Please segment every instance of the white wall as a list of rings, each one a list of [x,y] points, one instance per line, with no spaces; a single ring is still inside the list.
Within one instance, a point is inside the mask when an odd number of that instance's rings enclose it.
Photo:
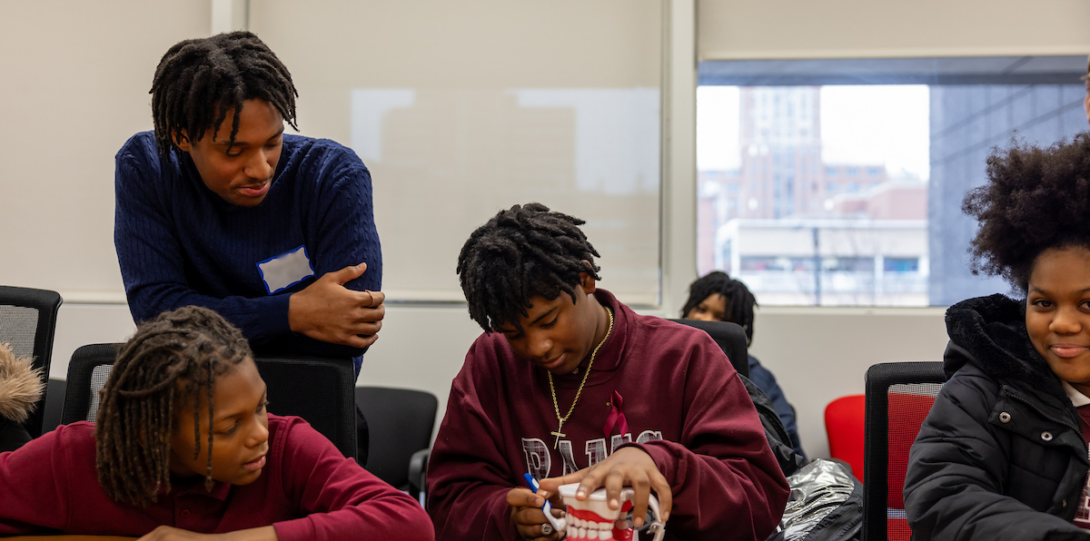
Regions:
[[[132,134],[152,127],[149,90],[156,65],[164,52],[177,41],[209,34],[211,6],[206,2],[174,2],[163,0],[112,0],[108,2],[0,0],[0,118],[4,124],[0,134],[0,267],[0,283],[57,290],[64,292],[78,290],[100,298],[121,291],[120,274],[112,243],[114,154]]]
[[[870,365],[883,362],[940,361],[947,342],[942,308],[884,309],[842,308],[766,308],[760,308],[754,324],[755,333],[751,353],[773,372],[788,399],[796,407],[800,438],[804,448],[811,457],[828,457],[828,443],[824,427],[824,407],[837,397],[864,393],[864,374]]]

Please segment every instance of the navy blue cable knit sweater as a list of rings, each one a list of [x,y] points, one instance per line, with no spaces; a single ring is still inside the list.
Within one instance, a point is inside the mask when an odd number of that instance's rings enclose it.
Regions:
[[[301,290],[326,273],[364,262],[369,266],[363,276],[345,285],[354,290],[381,290],[382,263],[380,245],[373,217],[371,174],[353,151],[332,141],[284,134],[282,154],[267,196],[260,205],[250,208],[231,205],[206,187],[188,153],[174,149],[167,159],[160,158],[152,132],[141,132],[130,138],[116,155],[115,243],[128,302],[136,323],[181,306],[198,305],[211,308],[239,327],[255,348],[332,356],[354,356],[359,373],[361,349],[324,343],[290,331],[288,320],[289,294]],[[258,265],[293,251],[303,246],[314,274],[282,289],[268,283]]]

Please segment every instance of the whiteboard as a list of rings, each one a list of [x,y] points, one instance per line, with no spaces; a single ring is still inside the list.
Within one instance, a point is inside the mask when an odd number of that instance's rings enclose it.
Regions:
[[[632,304],[657,304],[659,291],[661,4],[658,0],[561,1],[544,3],[474,0],[462,2],[265,2],[250,4],[250,28],[261,36],[291,69],[299,91],[299,128],[303,134],[331,138],[354,148],[372,172],[376,221],[383,245],[384,287],[389,299],[455,301],[463,298],[455,271],[458,252],[472,231],[501,209],[534,201],[588,221],[583,230],[601,255],[602,285]]]

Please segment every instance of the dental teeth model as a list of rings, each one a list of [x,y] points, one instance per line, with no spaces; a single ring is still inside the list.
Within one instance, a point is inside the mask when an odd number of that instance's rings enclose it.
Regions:
[[[632,499],[634,492],[631,488],[623,489],[620,496],[622,503],[620,509],[610,509],[606,501],[606,492],[604,488],[593,491],[585,501],[579,501],[574,497],[579,483],[559,486],[559,492],[567,508],[566,527],[567,539],[572,541],[593,540],[607,540],[628,541],[634,539],[634,530],[630,528],[616,528],[615,524],[619,517],[631,511],[633,506]],[[654,533],[654,541],[661,541],[665,532],[665,524],[662,520],[657,498],[651,494],[649,502],[655,520],[650,524],[650,531]]]

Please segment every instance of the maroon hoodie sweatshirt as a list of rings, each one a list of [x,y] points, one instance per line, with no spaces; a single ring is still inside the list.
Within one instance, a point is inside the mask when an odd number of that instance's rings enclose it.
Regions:
[[[673,507],[667,527],[667,539],[698,539],[764,540],[781,519],[790,489],[767,443],[761,423],[744,386],[725,355],[705,332],[655,317],[637,315],[608,292],[598,288],[594,297],[615,312],[614,329],[601,349],[574,412],[564,427],[558,450],[553,448],[557,423],[546,371],[517,356],[501,333],[482,334],[468,352],[464,366],[453,382],[445,416],[433,447],[427,479],[429,511],[439,540],[518,540],[505,497],[510,488],[523,485],[521,476],[528,472],[539,478],[556,477],[589,467],[623,446],[636,446],[649,453],[673,490]],[[570,406],[584,374],[553,376],[562,413]],[[622,435],[616,425],[606,434],[615,391],[620,394],[629,430]]]

